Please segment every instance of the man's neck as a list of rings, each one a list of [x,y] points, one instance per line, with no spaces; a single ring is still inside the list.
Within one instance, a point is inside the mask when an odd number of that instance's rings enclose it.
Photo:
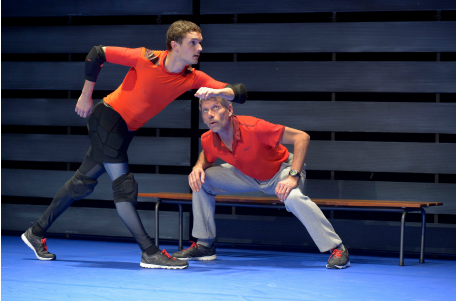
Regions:
[[[166,70],[171,73],[177,73],[181,71],[186,65],[181,62],[175,54],[174,52],[170,51],[168,51],[168,53],[166,57],[163,65]]]
[[[222,129],[217,133],[224,144],[230,151],[232,151],[232,147],[234,130],[233,124],[231,119],[227,124],[225,128]]]

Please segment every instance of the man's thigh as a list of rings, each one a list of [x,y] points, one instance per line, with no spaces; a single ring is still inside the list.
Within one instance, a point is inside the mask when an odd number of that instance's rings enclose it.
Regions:
[[[205,170],[205,182],[203,185],[203,189],[207,192],[211,194],[223,194],[260,191],[258,181],[244,174],[237,169],[233,166],[227,163],[217,166],[211,167]]]

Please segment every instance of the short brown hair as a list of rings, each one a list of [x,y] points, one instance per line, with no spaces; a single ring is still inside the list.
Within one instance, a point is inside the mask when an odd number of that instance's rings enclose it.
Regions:
[[[218,96],[214,97],[213,97],[206,99],[199,99],[199,110],[202,111],[202,103],[203,101],[213,99],[217,99],[222,106],[227,109],[230,107],[228,106],[232,106],[232,102],[222,97]]]
[[[177,43],[182,44],[182,41],[185,37],[188,32],[196,32],[201,33],[201,30],[199,26],[192,22],[183,20],[179,20],[179,21],[174,22],[169,28],[167,32],[166,41],[168,51],[171,51],[172,47],[171,48],[171,43],[172,41],[176,41]]]

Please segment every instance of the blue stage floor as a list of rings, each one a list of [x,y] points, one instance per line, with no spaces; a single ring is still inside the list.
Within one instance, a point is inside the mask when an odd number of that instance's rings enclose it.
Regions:
[[[344,270],[331,270],[324,268],[329,254],[321,254],[217,248],[218,260],[205,262],[190,262],[190,266],[183,270],[144,269],[139,266],[141,252],[136,244],[127,242],[106,242],[60,239],[48,239],[49,250],[57,255],[57,261],[38,261],[31,250],[24,244],[19,236],[2,236],[1,247],[1,297],[2,301],[13,300],[339,300],[456,300],[456,261],[446,260],[426,260],[426,264],[419,264],[417,259],[406,258],[406,266],[398,267],[398,258],[365,256],[350,256],[352,266]],[[171,253],[177,250],[176,246],[160,245]]]

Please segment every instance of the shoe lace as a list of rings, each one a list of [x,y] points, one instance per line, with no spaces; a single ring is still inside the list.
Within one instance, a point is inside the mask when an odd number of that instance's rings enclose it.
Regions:
[[[41,243],[44,249],[45,252],[46,250],[46,253],[48,249],[47,248],[46,242],[46,238],[42,238],[44,239],[41,239]]]
[[[330,258],[334,257],[339,258],[341,258],[342,254],[343,256],[343,252],[342,250],[334,249],[330,257]]]
[[[191,241],[189,241],[193,244],[188,248],[183,251],[191,249],[192,248],[193,248],[197,249],[198,247],[198,246],[195,242]]]
[[[175,260],[177,259],[173,257],[164,249],[162,252],[162,254],[168,257],[170,259]]]

